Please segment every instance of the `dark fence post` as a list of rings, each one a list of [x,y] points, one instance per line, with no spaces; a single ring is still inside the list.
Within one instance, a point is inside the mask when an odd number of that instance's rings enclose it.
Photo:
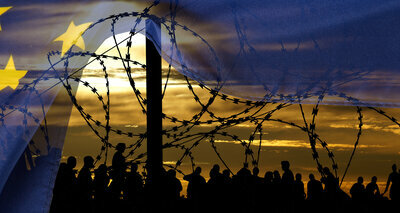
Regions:
[[[146,58],[147,72],[146,76],[147,84],[146,82],[147,104],[147,162],[148,180],[150,184],[150,193],[154,195],[158,190],[160,186],[162,164],[163,160],[162,155],[162,62],[160,54],[158,52],[156,47],[152,41],[154,41],[161,49],[161,39],[160,30],[161,28],[160,23],[156,23],[150,19],[146,21]],[[152,31],[151,35],[147,33]]]

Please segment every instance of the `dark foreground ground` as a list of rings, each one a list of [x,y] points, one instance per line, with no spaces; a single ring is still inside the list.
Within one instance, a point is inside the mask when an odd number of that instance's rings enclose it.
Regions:
[[[163,201],[160,203],[153,201],[146,204],[142,203],[136,204],[122,200],[113,203],[103,202],[99,203],[94,201],[90,203],[90,206],[70,205],[63,206],[50,212],[58,212],[62,213],[67,212],[98,213],[98,212],[111,213],[121,212],[125,213],[132,212],[165,212],[184,213],[193,212],[197,213],[220,212],[251,212],[292,213],[334,213],[351,212],[355,213],[362,212],[400,212],[400,202],[386,200],[365,202],[343,201],[339,202],[325,201],[316,202],[306,201],[288,203],[252,202],[248,202],[237,200],[229,202],[196,202],[185,199],[173,203]]]

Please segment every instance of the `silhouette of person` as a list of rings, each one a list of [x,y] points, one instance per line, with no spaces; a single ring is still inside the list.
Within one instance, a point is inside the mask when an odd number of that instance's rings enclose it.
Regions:
[[[375,176],[373,176],[370,183],[367,184],[366,189],[366,198],[369,200],[376,200],[380,199],[380,192],[379,188],[377,184],[377,177]]]
[[[310,174],[309,175],[309,181],[307,185],[307,200],[315,201],[319,201],[322,199],[323,189],[322,184],[320,181],[316,180],[314,175],[312,173]]]
[[[290,169],[290,165],[288,161],[281,161],[281,167],[283,171],[281,183],[282,193],[285,199],[289,200],[292,199],[293,192],[294,176],[291,170]]]
[[[269,203],[270,202],[274,199],[272,198],[276,195],[273,194],[273,174],[271,171],[267,171],[264,176],[263,183],[261,199],[262,197],[262,201],[263,200]]]
[[[363,201],[365,198],[365,188],[363,184],[363,177],[358,177],[357,182],[358,183],[353,184],[353,185],[350,190],[350,193],[353,201]]]
[[[267,171],[264,176],[263,184],[268,185],[272,186],[270,185],[272,185],[274,180],[272,179],[274,179],[274,175],[272,171]]]
[[[210,174],[210,178],[207,183],[207,191],[208,197],[207,195],[208,201],[208,203],[215,206],[216,205],[219,203],[222,196],[223,185],[224,179],[221,173],[220,172],[220,168],[218,164],[215,164],[210,171],[209,176]]]
[[[67,160],[67,165],[66,170],[67,174],[65,175],[69,176],[66,178],[69,180],[67,180],[70,185],[76,184],[77,179],[76,178],[77,170],[74,169],[76,166],[77,161],[75,157],[74,156],[70,156]]]
[[[252,175],[251,171],[247,168],[248,164],[245,163],[243,167],[232,177],[232,183],[230,188],[231,192],[230,196],[232,200],[230,202],[231,207],[237,211],[242,211],[246,210],[241,208],[245,207],[239,204],[241,203],[248,203],[252,202],[252,198],[251,193],[252,189],[252,185],[251,183],[253,178]],[[245,195],[247,196],[242,196]]]
[[[171,169],[167,171],[166,182],[166,188],[167,194],[166,192],[167,198],[168,200],[173,203],[180,199],[180,192],[183,190],[182,185],[178,178],[176,178],[176,171],[173,169]]]
[[[94,159],[90,156],[85,156],[84,159],[84,164],[78,175],[77,182],[78,192],[77,197],[79,197],[79,203],[81,211],[84,212],[90,211],[90,201],[92,200],[93,182],[91,175],[91,169],[94,168]]]
[[[111,195],[113,200],[119,200],[121,196],[122,188],[124,184],[125,175],[126,171],[126,166],[125,157],[123,156],[124,150],[125,152],[126,147],[125,143],[118,143],[116,147],[116,151],[113,157],[112,162],[112,170],[111,175],[112,181],[110,185],[110,189]]]
[[[70,156],[69,158],[68,156],[67,163],[67,171],[69,174],[72,181],[76,181],[76,175],[77,171],[73,169],[76,167],[77,161],[75,157],[74,156]]]
[[[252,171],[253,172],[251,182],[251,193],[253,197],[252,201],[254,202],[253,205],[257,205],[256,204],[261,202],[262,200],[263,190],[262,186],[263,180],[263,178],[259,177],[259,169],[258,167],[254,167]]]
[[[321,182],[325,185],[324,191],[327,199],[333,201],[331,200],[336,200],[338,199],[339,189],[339,185],[338,180],[330,171],[328,167],[324,167],[323,170],[323,174],[326,176],[321,178]]]
[[[129,208],[133,211],[136,211],[141,212],[142,210],[143,201],[144,193],[144,188],[143,179],[141,175],[140,175],[138,171],[138,167],[137,163],[131,163],[130,166],[130,171],[126,176],[125,185],[124,183],[123,191],[124,199],[128,201]]]
[[[107,208],[108,208],[107,201],[109,197],[109,193],[108,186],[110,182],[110,177],[109,177],[107,172],[108,168],[105,164],[101,164],[96,170],[95,168],[94,174],[95,174],[93,182],[94,194],[95,206],[95,210],[96,212],[103,211]]]
[[[263,179],[257,175],[259,175],[259,169],[258,167],[254,167],[253,170],[253,177],[252,175],[253,179],[253,184],[258,185],[260,185],[263,181]]]
[[[282,161],[281,164],[282,169],[284,172],[282,175],[282,183],[287,184],[292,184],[294,181],[294,176],[291,170],[290,169],[290,163],[287,161]]]
[[[246,179],[246,181],[249,181],[249,178],[250,180],[252,175],[249,169],[248,170],[247,166],[246,166],[242,168],[237,172],[236,176],[241,177]]]
[[[94,185],[94,199],[101,202],[106,201],[108,196],[107,195],[107,189],[110,182],[110,178],[107,173],[107,167],[105,164],[101,164],[95,171],[95,176],[93,181]]]
[[[212,168],[209,173],[210,179],[208,180],[212,182],[210,183],[214,183],[218,180],[216,180],[217,177],[220,173],[220,168],[218,164],[214,164]]]
[[[76,197],[75,199],[74,194],[76,194],[77,190],[77,170],[75,170],[75,169],[77,162],[76,158],[74,156],[70,156],[67,160],[66,175],[66,182],[68,201],[70,203],[75,203],[76,201]]]
[[[187,194],[188,198],[194,200],[198,200],[202,197],[204,188],[206,183],[205,179],[201,175],[201,167],[196,167],[195,171],[192,173],[183,177],[184,180],[188,181]]]
[[[276,184],[281,184],[281,178],[280,174],[278,170],[275,170],[273,173],[273,183]]]
[[[266,184],[272,184],[273,182],[273,172],[269,171],[267,171],[264,176],[264,178],[263,183]]]
[[[223,204],[221,205],[225,206],[228,206],[229,202],[233,201],[232,200],[233,195],[232,182],[231,174],[229,170],[227,169],[226,169],[222,171],[221,178],[222,183],[221,184],[221,199],[220,199]],[[229,208],[233,208],[232,204]],[[225,210],[227,210],[226,208]]]
[[[233,178],[233,181],[236,186],[237,189],[239,194],[249,194],[251,190],[250,188],[252,179],[253,179],[252,175],[250,171],[247,167],[247,166],[242,167]],[[250,200],[250,197],[246,197],[249,198]]]
[[[130,172],[127,174],[124,191],[124,195],[125,199],[131,202],[136,202],[142,196],[143,190],[143,179],[142,177],[137,170],[138,170],[138,167],[136,163],[132,163]]]
[[[390,190],[390,196],[391,200],[400,200],[400,175],[397,171],[397,167],[396,164],[393,164],[392,167],[392,173],[390,173],[387,182],[386,187],[383,194],[385,194],[388,190],[390,185],[391,185]]]
[[[222,176],[220,172],[220,168],[218,164],[215,164],[212,169],[211,169],[209,174],[210,176],[210,178],[208,182],[206,183],[213,185],[218,185],[222,184]]]
[[[269,203],[269,209],[273,212],[282,212],[282,203],[284,199],[282,187],[282,179],[280,174],[278,170],[274,170],[272,173],[272,182],[270,185],[270,189],[267,188],[264,192],[265,194],[266,192],[265,199],[270,202]],[[268,187],[268,184],[264,186]],[[270,173],[268,173],[269,177]],[[267,183],[269,182],[264,182]]]
[[[299,201],[303,201],[305,198],[304,183],[302,181],[302,177],[300,173],[297,173],[295,177],[295,180],[293,186],[293,196],[294,200]]]
[[[50,209],[50,212],[66,212],[62,210],[65,208],[65,207],[68,201],[67,186],[67,164],[65,163],[61,163],[56,177],[55,184],[53,190],[53,197]]]
[[[75,194],[77,194],[77,180],[76,175],[77,171],[74,169],[76,165],[76,157],[71,156],[67,159],[67,163],[61,163],[57,175],[55,185],[53,191],[53,200],[51,210],[53,212],[68,212],[75,211],[74,209],[76,202],[76,198]],[[53,208],[56,206],[57,210]]]
[[[231,184],[232,178],[230,176],[230,171],[228,169],[224,169],[226,170],[223,170],[222,174],[223,180],[223,184]]]

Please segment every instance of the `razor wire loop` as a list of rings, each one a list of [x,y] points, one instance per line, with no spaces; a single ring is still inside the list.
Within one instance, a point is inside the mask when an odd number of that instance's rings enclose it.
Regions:
[[[248,103],[248,102],[247,101],[247,103]]]
[[[341,186],[343,182],[349,168],[351,164],[353,158],[355,154],[355,152],[359,143],[360,137],[362,133],[362,129],[363,123],[362,119],[363,117],[362,112],[362,108],[358,106],[357,105],[357,110],[359,123],[358,128],[359,129],[357,135],[356,140],[354,144],[354,147],[347,165],[342,178],[339,186]]]

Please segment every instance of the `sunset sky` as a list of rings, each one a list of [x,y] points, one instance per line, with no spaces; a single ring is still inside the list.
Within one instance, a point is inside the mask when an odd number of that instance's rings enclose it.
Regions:
[[[385,182],[393,163],[400,163],[400,145],[399,141],[400,129],[396,124],[371,110],[363,108],[363,129],[359,145],[344,184],[344,188],[348,190],[349,184],[355,181],[358,176],[363,176],[367,184],[373,175],[377,176],[379,182]],[[307,181],[309,172],[317,174],[316,165],[312,157],[307,135],[299,129],[275,122],[266,122],[263,126],[263,136],[259,167],[261,175],[270,170],[280,170],[280,160],[290,160],[293,173],[302,173],[303,181]],[[318,114],[316,129],[320,137],[328,143],[328,147],[332,150],[339,165],[338,175],[342,176],[356,139],[358,128],[358,116],[356,107],[348,106],[332,106],[322,105]],[[125,73],[121,65],[112,60],[106,61],[106,65],[110,76],[111,106],[111,124],[113,128],[129,132],[140,133],[145,133],[146,120],[131,89]],[[90,129],[76,109],[73,108],[63,151],[63,160],[72,155],[78,158],[78,170],[81,166],[83,157],[87,155],[95,156],[100,152],[101,142]],[[193,115],[201,110],[199,104],[195,102],[182,75],[173,70],[163,103],[163,112],[169,116],[174,116],[181,119],[190,119]],[[234,173],[243,166],[244,159],[244,148],[239,144],[226,137],[217,137],[215,141],[217,147],[223,158]],[[203,140],[193,152],[195,163],[203,168],[203,176],[208,177],[208,173],[213,164],[218,164],[224,168],[211,146],[208,140]],[[104,121],[104,112],[95,95],[87,88],[80,85],[77,92],[77,99],[87,112],[94,115],[95,119]],[[98,89],[100,94],[105,94],[105,82],[100,65],[92,64],[84,70],[82,80],[87,81]],[[273,118],[295,123],[303,127],[304,125],[298,105],[292,105],[273,114]],[[238,105],[217,99],[211,108],[215,114],[224,117],[239,112],[244,109],[246,105]],[[243,140],[247,140],[255,128],[255,124],[245,123],[229,129],[227,132],[237,135]],[[144,36],[138,36],[134,41],[134,59],[144,64]],[[183,150],[169,149],[164,152],[164,163],[173,165],[183,154]],[[136,84],[145,98],[145,71],[138,68],[133,71]],[[111,133],[110,142],[115,145],[120,142],[124,142],[128,145],[137,140]],[[211,94],[195,85],[195,91],[203,102],[207,101]],[[317,146],[323,165],[331,167],[326,151]],[[189,159],[185,159],[179,169],[186,173],[191,173],[191,165]],[[192,132],[205,132],[211,130],[212,125],[201,125],[194,128]],[[113,40],[107,39],[97,51],[99,53],[113,45]],[[313,105],[304,105],[307,121],[310,122]],[[400,109],[384,109],[389,115],[400,116]],[[173,127],[172,122],[164,121],[164,128]],[[140,153],[146,150],[145,144],[134,153]],[[164,78],[168,64],[163,62]],[[111,164],[112,155],[109,155],[108,164]],[[253,151],[257,152],[257,146],[252,146]],[[258,145],[260,141],[256,139],[254,144]],[[164,137],[164,142],[172,140]],[[117,54],[116,50],[108,55]],[[207,116],[201,120],[208,120]],[[273,108],[267,107],[266,111]],[[118,38],[123,38],[126,34]]]

